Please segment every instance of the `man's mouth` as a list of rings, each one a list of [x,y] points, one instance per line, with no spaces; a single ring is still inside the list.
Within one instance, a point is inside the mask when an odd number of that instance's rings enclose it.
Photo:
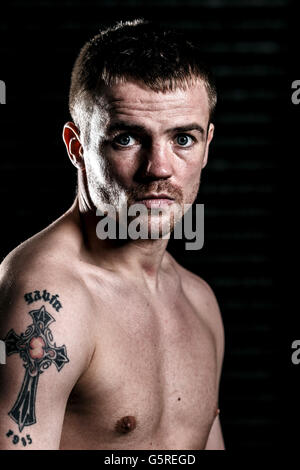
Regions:
[[[160,194],[150,193],[152,194],[144,195],[135,201],[139,204],[143,204],[148,208],[155,208],[164,206],[168,206],[174,203],[174,198],[165,193],[158,193]]]

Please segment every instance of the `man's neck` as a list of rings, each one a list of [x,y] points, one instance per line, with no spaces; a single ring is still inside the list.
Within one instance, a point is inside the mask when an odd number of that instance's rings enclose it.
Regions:
[[[123,240],[108,239],[102,240],[97,237],[96,228],[99,218],[96,214],[96,208],[94,211],[90,210],[81,211],[77,199],[71,209],[77,223],[80,227],[84,249],[89,260],[95,265],[108,270],[125,275],[130,278],[134,279],[143,280],[151,288],[157,288],[159,283],[160,272],[169,261],[169,255],[166,251],[168,239],[143,239],[133,240],[129,239]]]

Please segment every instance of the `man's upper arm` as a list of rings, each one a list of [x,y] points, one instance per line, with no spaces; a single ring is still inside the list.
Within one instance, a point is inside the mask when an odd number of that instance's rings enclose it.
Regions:
[[[204,285],[207,295],[206,303],[207,307],[207,319],[209,319],[211,329],[214,333],[216,343],[217,361],[217,386],[219,391],[220,380],[222,372],[222,368],[224,356],[224,330],[222,318],[218,303],[214,293],[210,287],[205,281],[201,280],[202,285]],[[205,450],[225,450],[225,448],[220,419],[220,415],[217,414],[210,430],[206,445]]]
[[[82,343],[81,337],[84,332],[80,324],[68,295],[63,295],[66,289],[54,278],[50,281],[34,274],[12,283],[8,275],[4,275],[0,283],[0,338],[6,344],[6,363],[0,365],[0,449],[58,449],[59,445],[66,404],[71,390],[86,366],[87,353],[80,354],[77,345]]]
[[[219,388],[222,371],[222,365],[223,365],[225,341],[224,334],[224,330],[222,318],[218,302],[212,289],[203,279],[197,277],[200,297],[198,297],[201,308],[201,314],[213,334],[215,343],[217,364],[216,384],[219,395]],[[219,414],[215,418],[209,433],[206,445],[205,450],[223,450],[225,449]]]

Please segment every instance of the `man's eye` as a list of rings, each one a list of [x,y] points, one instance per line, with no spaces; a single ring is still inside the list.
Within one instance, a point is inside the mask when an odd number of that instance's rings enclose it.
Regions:
[[[127,134],[121,134],[114,138],[114,143],[120,146],[127,147],[134,145],[135,141],[135,140],[131,135]]]
[[[178,134],[176,138],[177,144],[182,147],[187,147],[191,146],[194,142],[194,140],[190,135],[184,134]]]

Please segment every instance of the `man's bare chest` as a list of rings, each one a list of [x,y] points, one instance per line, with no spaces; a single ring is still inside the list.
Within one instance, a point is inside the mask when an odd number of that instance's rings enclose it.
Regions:
[[[101,434],[104,447],[115,446],[122,448],[130,445],[143,448],[159,446],[159,442],[165,442],[164,447],[175,448],[184,445],[182,440],[186,439],[186,449],[194,442],[195,447],[207,434],[213,421],[217,400],[215,344],[211,333],[187,300],[183,298],[175,299],[166,304],[155,302],[148,302],[136,296],[134,303],[129,297],[117,303],[108,302],[95,327],[96,335],[96,349],[89,369],[75,388],[73,410],[76,410],[76,402],[81,401],[81,409],[85,410],[86,416],[94,415],[94,420],[88,419],[97,434]],[[181,441],[180,445],[175,443]]]

